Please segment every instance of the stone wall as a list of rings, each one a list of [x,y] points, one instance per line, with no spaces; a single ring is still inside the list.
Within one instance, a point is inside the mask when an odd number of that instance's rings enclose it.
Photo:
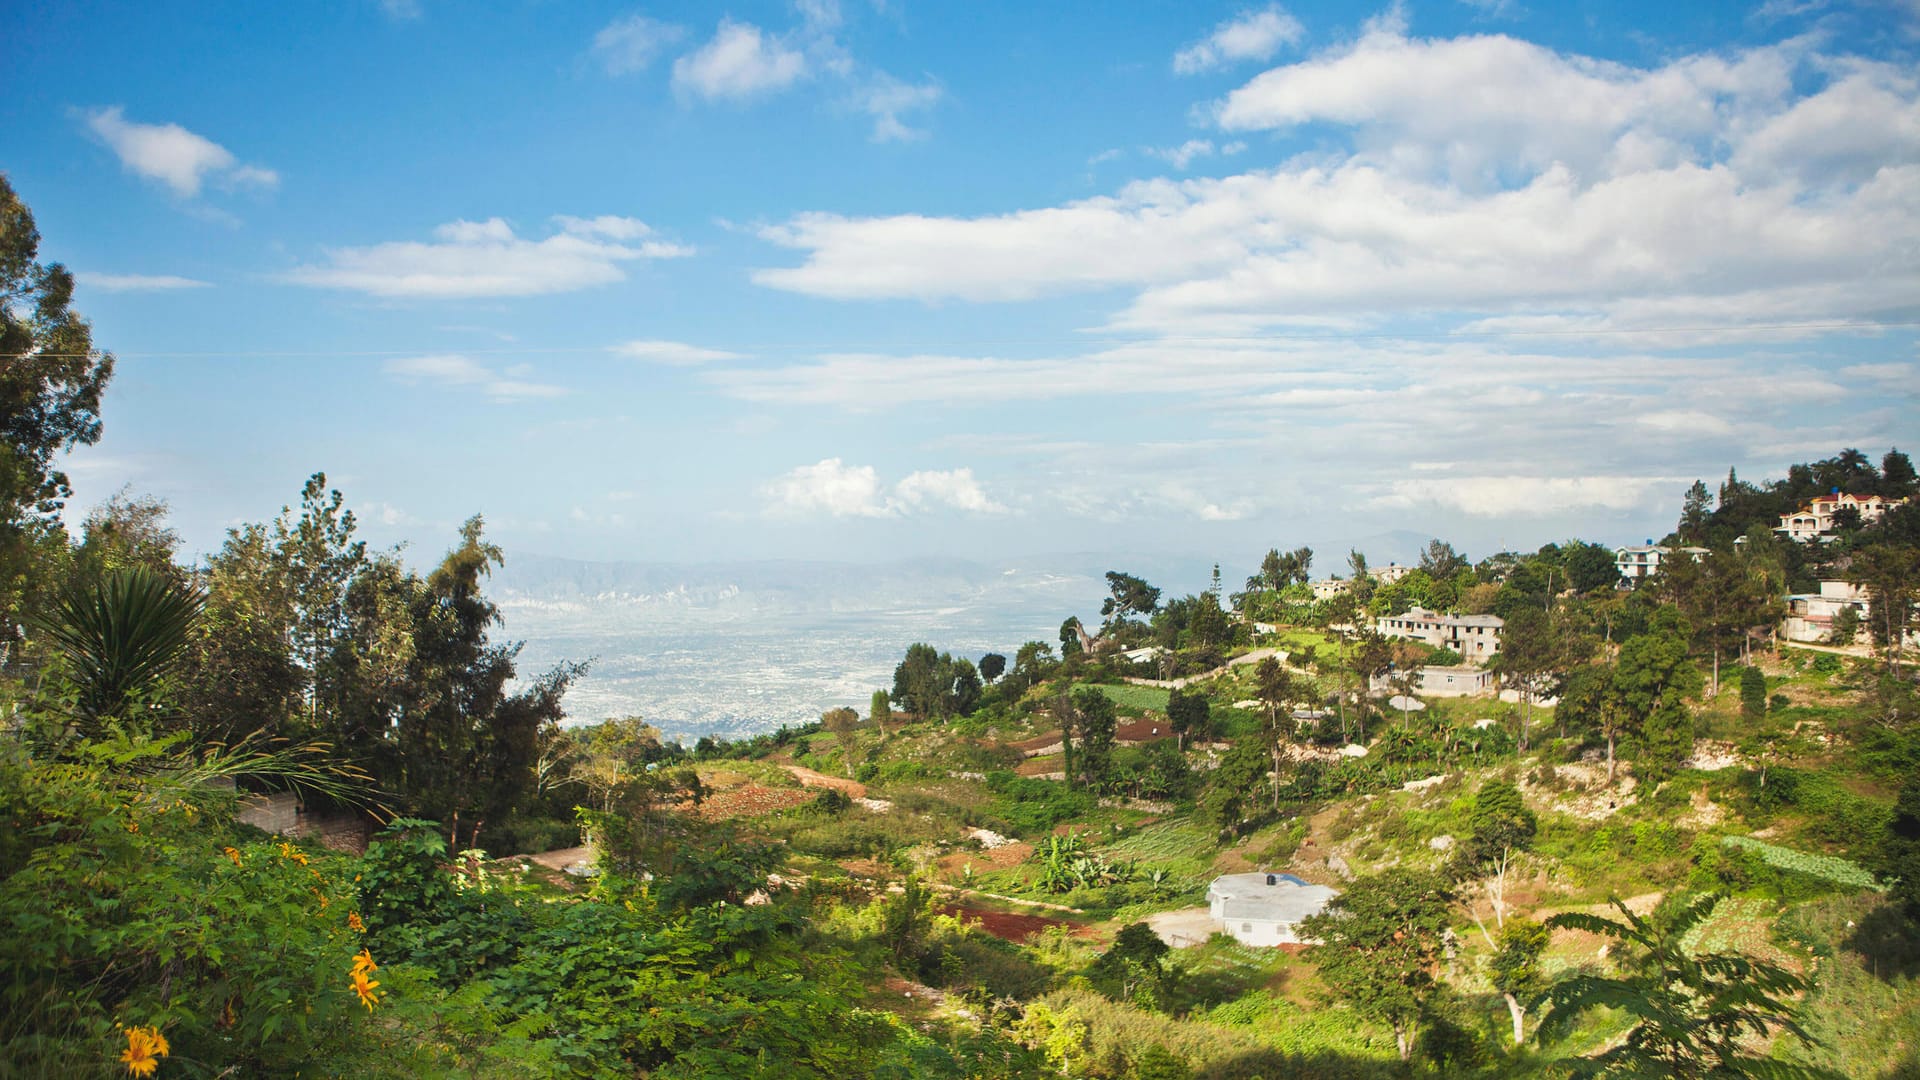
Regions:
[[[279,793],[250,795],[242,798],[237,820],[265,831],[295,838],[314,838],[325,847],[358,854],[365,851],[372,834],[373,822],[364,812],[347,809],[308,812],[293,793]]]

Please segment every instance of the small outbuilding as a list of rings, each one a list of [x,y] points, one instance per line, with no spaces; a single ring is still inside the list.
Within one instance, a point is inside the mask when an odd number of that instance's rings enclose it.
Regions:
[[[1312,915],[1319,914],[1338,893],[1330,887],[1310,884],[1290,874],[1266,873],[1244,873],[1220,876],[1211,884],[1207,894],[1210,916],[1220,925],[1220,929],[1242,943],[1253,946],[1275,946],[1285,944],[1308,944],[1296,932],[1297,924]]]

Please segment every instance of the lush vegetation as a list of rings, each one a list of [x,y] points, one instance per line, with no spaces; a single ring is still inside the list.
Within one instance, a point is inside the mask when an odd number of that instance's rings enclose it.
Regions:
[[[865,712],[835,707],[816,724],[683,748],[637,717],[562,724],[573,664],[523,678],[484,586],[502,559],[476,516],[424,574],[360,542],[343,497],[318,474],[276,518],[238,527],[203,565],[181,566],[163,502],[123,492],[67,531],[58,454],[98,438],[111,358],[94,352],[64,269],[39,263],[30,215],[0,179],[7,305],[0,305],[0,704],[0,1076],[777,1076],[892,1077],[1911,1076],[1920,1066],[1920,696],[1904,645],[1915,618],[1916,510],[1845,522],[1829,544],[1777,540],[1770,516],[1829,486],[1906,498],[1916,482],[1904,455],[1846,452],[1769,483],[1690,492],[1672,540],[1706,549],[1626,588],[1607,549],[1579,540],[1474,561],[1438,540],[1405,575],[1379,582],[1356,551],[1339,586],[1313,581],[1310,549],[1270,550],[1242,589],[1176,597],[1117,569],[1096,623],[1068,615],[1058,636],[972,659],[916,642]],[[1251,948],[1221,934],[1182,935],[1218,874],[1282,870],[1339,891],[1292,948]],[[1375,632],[1375,618],[1416,606],[1503,619],[1497,674],[1513,699],[1420,697],[1419,670],[1460,656]],[[1872,603],[1850,652],[1796,650],[1773,637],[1787,592],[1825,575],[1858,582]],[[260,796],[289,789],[312,814],[365,827],[369,844],[271,835],[249,824]]]

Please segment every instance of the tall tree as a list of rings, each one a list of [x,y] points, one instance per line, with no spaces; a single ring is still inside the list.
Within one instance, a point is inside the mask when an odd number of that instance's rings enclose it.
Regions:
[[[29,600],[43,595],[55,585],[41,573],[37,551],[60,535],[58,515],[72,491],[66,474],[55,467],[55,456],[80,445],[92,445],[101,437],[100,403],[115,364],[111,354],[95,352],[89,322],[72,309],[73,276],[62,264],[37,262],[40,237],[32,215],[4,175],[0,175],[0,650],[15,640]]]
[[[1706,539],[1706,529],[1713,503],[1712,496],[1703,481],[1695,480],[1683,497],[1683,507],[1676,531],[1681,543],[1701,545]]]
[[[1137,576],[1117,571],[1109,571],[1105,575],[1110,595],[1102,604],[1101,613],[1107,627],[1125,621],[1130,615],[1149,616],[1157,609],[1161,590]]]
[[[982,656],[977,666],[978,671],[982,679],[989,684],[996,682],[1007,669],[1007,658],[1002,654],[990,652]]]
[[[1875,643],[1882,651],[1883,661],[1889,672],[1898,674],[1900,653],[1915,621],[1916,602],[1920,600],[1920,550],[1879,543],[1860,551],[1854,558],[1846,574],[1847,580],[1863,588],[1868,596],[1868,620]]]
[[[824,712],[821,717],[822,727],[837,740],[841,749],[845,770],[849,779],[854,777],[854,757],[857,746],[857,730],[858,715],[852,708],[838,707]]]
[[[1117,712],[1113,700],[1096,688],[1084,687],[1075,692],[1073,702],[1080,737],[1079,766],[1085,785],[1092,790],[1101,790],[1108,783],[1117,725]]]
[[[1545,611],[1527,605],[1512,611],[1501,630],[1500,651],[1495,655],[1492,665],[1505,681],[1521,693],[1523,704],[1519,749],[1524,752],[1530,748],[1530,727],[1533,703],[1537,697],[1550,692],[1566,669],[1567,651],[1559,627]]]
[[[1463,570],[1471,569],[1471,563],[1450,544],[1436,538],[1430,541],[1424,550],[1419,561],[1418,569],[1423,570],[1436,582],[1448,581]]]
[[[1321,942],[1309,951],[1321,977],[1339,1001],[1350,1006],[1363,1017],[1388,1024],[1393,1029],[1401,1060],[1409,1060],[1419,1020],[1436,985],[1434,972],[1442,953],[1453,890],[1442,876],[1425,870],[1395,869],[1356,879],[1320,913],[1301,922],[1302,935]]]
[[[1266,708],[1266,722],[1263,728],[1264,739],[1271,759],[1271,788],[1274,810],[1278,812],[1287,746],[1294,732],[1290,706],[1299,693],[1287,670],[1271,655],[1256,664],[1254,675],[1255,696]]]
[[[1638,734],[1635,767],[1649,782],[1664,779],[1692,749],[1692,725],[1686,700],[1701,691],[1701,678],[1688,654],[1689,625],[1676,609],[1665,605],[1655,613],[1648,631],[1628,639],[1623,645],[1615,667],[1614,686],[1627,723]]]
[[[885,690],[875,690],[870,701],[870,715],[883,740],[888,736],[886,725],[892,720],[889,697]]]
[[[1185,693],[1176,687],[1169,692],[1167,711],[1169,725],[1176,734],[1179,748],[1184,751],[1184,740],[1190,735],[1211,742],[1211,723],[1210,704],[1204,693]]]

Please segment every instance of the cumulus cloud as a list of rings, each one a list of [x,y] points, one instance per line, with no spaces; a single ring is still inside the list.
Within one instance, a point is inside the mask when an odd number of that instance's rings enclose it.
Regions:
[[[1305,30],[1296,18],[1274,4],[1259,11],[1245,13],[1217,25],[1208,36],[1176,53],[1173,59],[1173,69],[1180,74],[1194,74],[1249,60],[1266,61],[1282,47],[1300,42]]]
[[[1176,170],[1185,171],[1194,158],[1214,155],[1216,149],[1212,141],[1204,139],[1189,140],[1177,147],[1160,149],[1150,148],[1145,152],[1167,162]]]
[[[123,107],[117,105],[93,110],[85,115],[88,129],[114,152],[126,169],[147,179],[161,183],[182,199],[196,197],[209,180],[228,188],[248,187],[270,188],[279,184],[277,172],[260,166],[241,164],[230,150],[177,124],[148,124],[126,120]]]
[[[596,34],[591,49],[592,55],[609,75],[618,76],[643,71],[667,49],[685,37],[685,28],[676,25],[664,23],[636,13],[615,19]]]
[[[836,517],[898,517],[933,509],[946,508],[972,514],[998,514],[1007,509],[989,497],[969,469],[915,471],[889,489],[872,466],[848,466],[838,457],[795,468],[764,487],[769,514],[799,516],[821,514]]]
[[[721,21],[713,38],[694,52],[674,61],[672,81],[677,92],[711,101],[716,100],[744,101],[786,89],[808,73],[808,63],[805,54],[764,33],[758,26],[726,18]]]
[[[109,292],[171,291],[210,287],[210,282],[174,275],[118,274],[81,271],[74,274],[75,282],[82,286]]]
[[[569,392],[562,386],[528,380],[526,368],[500,372],[460,354],[436,354],[390,360],[384,367],[391,377],[409,384],[428,384],[476,390],[497,402],[509,403],[563,396]]]
[[[1568,54],[1499,34],[1419,41],[1387,19],[1353,42],[1261,74],[1217,103],[1210,114],[1223,132],[1343,131],[1348,144],[1231,177],[1136,181],[1111,195],[974,217],[800,215],[763,229],[763,238],[803,254],[800,264],[757,271],[758,283],[831,298],[1005,301],[1121,287],[1134,295],[1112,324],[1141,331],[1244,333],[1306,317],[1457,317],[1490,332],[1498,319],[1561,320],[1596,333],[1684,326],[1736,328],[1748,323],[1872,321],[1910,310],[1920,287],[1920,132],[1920,78],[1896,65],[1818,54],[1809,40],[1685,57],[1647,69]],[[1213,141],[1198,139],[1161,157],[1183,166]]]
[[[635,340],[613,346],[612,351],[621,356],[669,365],[689,366],[721,361],[744,359],[742,354],[697,346],[681,342],[666,340]]]
[[[589,219],[557,217],[558,232],[541,240],[521,238],[504,219],[492,218],[482,222],[460,220],[436,228],[432,242],[398,241],[367,246],[326,249],[326,264],[298,267],[281,277],[294,284],[357,291],[388,298],[461,298],[527,296],[566,292],[625,280],[622,265],[632,261],[682,257],[692,254],[692,248],[653,238],[653,230],[638,219],[606,216]]]

